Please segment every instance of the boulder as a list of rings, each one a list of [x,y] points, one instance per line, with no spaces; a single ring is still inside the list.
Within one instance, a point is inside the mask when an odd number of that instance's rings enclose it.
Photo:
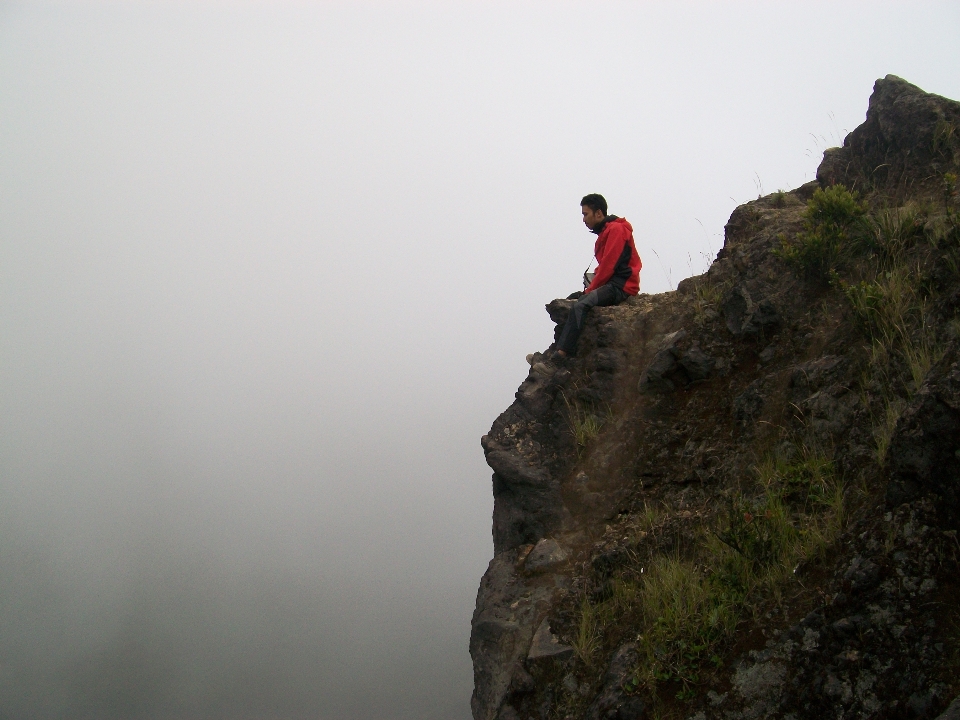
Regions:
[[[569,646],[562,644],[551,631],[548,618],[544,618],[533,637],[527,657],[528,661],[557,660],[561,661],[569,659],[573,654],[573,649]]]
[[[781,322],[780,316],[773,303],[767,299],[763,299],[755,303],[745,286],[740,285],[732,289],[723,302],[723,312],[728,330],[737,337],[746,337],[759,335],[772,330]]]
[[[687,381],[686,377],[678,378],[677,373],[680,368],[678,361],[682,354],[678,347],[679,343],[687,336],[687,332],[683,329],[664,335],[658,346],[657,352],[650,364],[641,375],[637,388],[643,392],[660,391],[668,391],[673,389],[677,383]]]
[[[553,539],[544,538],[538,541],[524,562],[524,568],[529,572],[542,572],[553,569],[567,561],[568,555],[567,551]]]

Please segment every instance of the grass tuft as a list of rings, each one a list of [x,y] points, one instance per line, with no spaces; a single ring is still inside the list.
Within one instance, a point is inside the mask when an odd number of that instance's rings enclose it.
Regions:
[[[885,399],[883,404],[882,415],[879,420],[874,422],[874,437],[877,463],[884,464],[890,444],[898,420],[907,404],[905,399],[894,397]]]
[[[598,625],[597,608],[585,597],[579,609],[579,620],[577,624],[576,636],[572,639],[571,644],[577,657],[588,668],[593,666],[597,653],[601,646],[601,638]]]
[[[585,448],[589,443],[597,437],[604,423],[604,418],[600,417],[595,413],[581,406],[576,400],[572,401],[563,393],[563,398],[566,409],[566,416],[568,427],[576,442],[579,449]]]
[[[696,282],[694,289],[693,305],[694,311],[694,320],[698,326],[703,326],[710,319],[709,311],[717,312],[729,284],[725,283],[712,282],[705,277],[701,277]]]

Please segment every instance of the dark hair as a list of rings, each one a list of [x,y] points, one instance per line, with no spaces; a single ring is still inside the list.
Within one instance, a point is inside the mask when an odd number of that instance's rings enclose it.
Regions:
[[[580,203],[581,206],[585,206],[596,212],[599,210],[605,215],[607,214],[607,203],[604,197],[600,194],[592,193],[583,197]]]

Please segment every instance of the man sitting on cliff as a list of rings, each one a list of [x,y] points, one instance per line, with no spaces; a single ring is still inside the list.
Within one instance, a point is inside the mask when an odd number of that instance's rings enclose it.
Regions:
[[[586,314],[591,307],[616,305],[639,292],[639,274],[642,264],[636,248],[630,223],[614,215],[607,215],[607,202],[600,194],[589,194],[580,201],[583,221],[587,228],[597,235],[594,252],[598,265],[592,281],[588,285],[586,273],[584,279],[585,291],[571,309],[557,343],[556,356],[562,358],[575,356],[579,336],[583,326]]]

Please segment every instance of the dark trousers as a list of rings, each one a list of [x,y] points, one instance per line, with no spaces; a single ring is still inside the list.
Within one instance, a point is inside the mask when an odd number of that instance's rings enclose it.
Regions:
[[[606,284],[595,290],[580,297],[570,310],[562,331],[557,342],[558,349],[563,351],[568,355],[573,357],[576,353],[577,343],[585,321],[585,316],[590,309],[597,306],[610,306],[619,304],[628,297],[621,289],[611,284]]]

